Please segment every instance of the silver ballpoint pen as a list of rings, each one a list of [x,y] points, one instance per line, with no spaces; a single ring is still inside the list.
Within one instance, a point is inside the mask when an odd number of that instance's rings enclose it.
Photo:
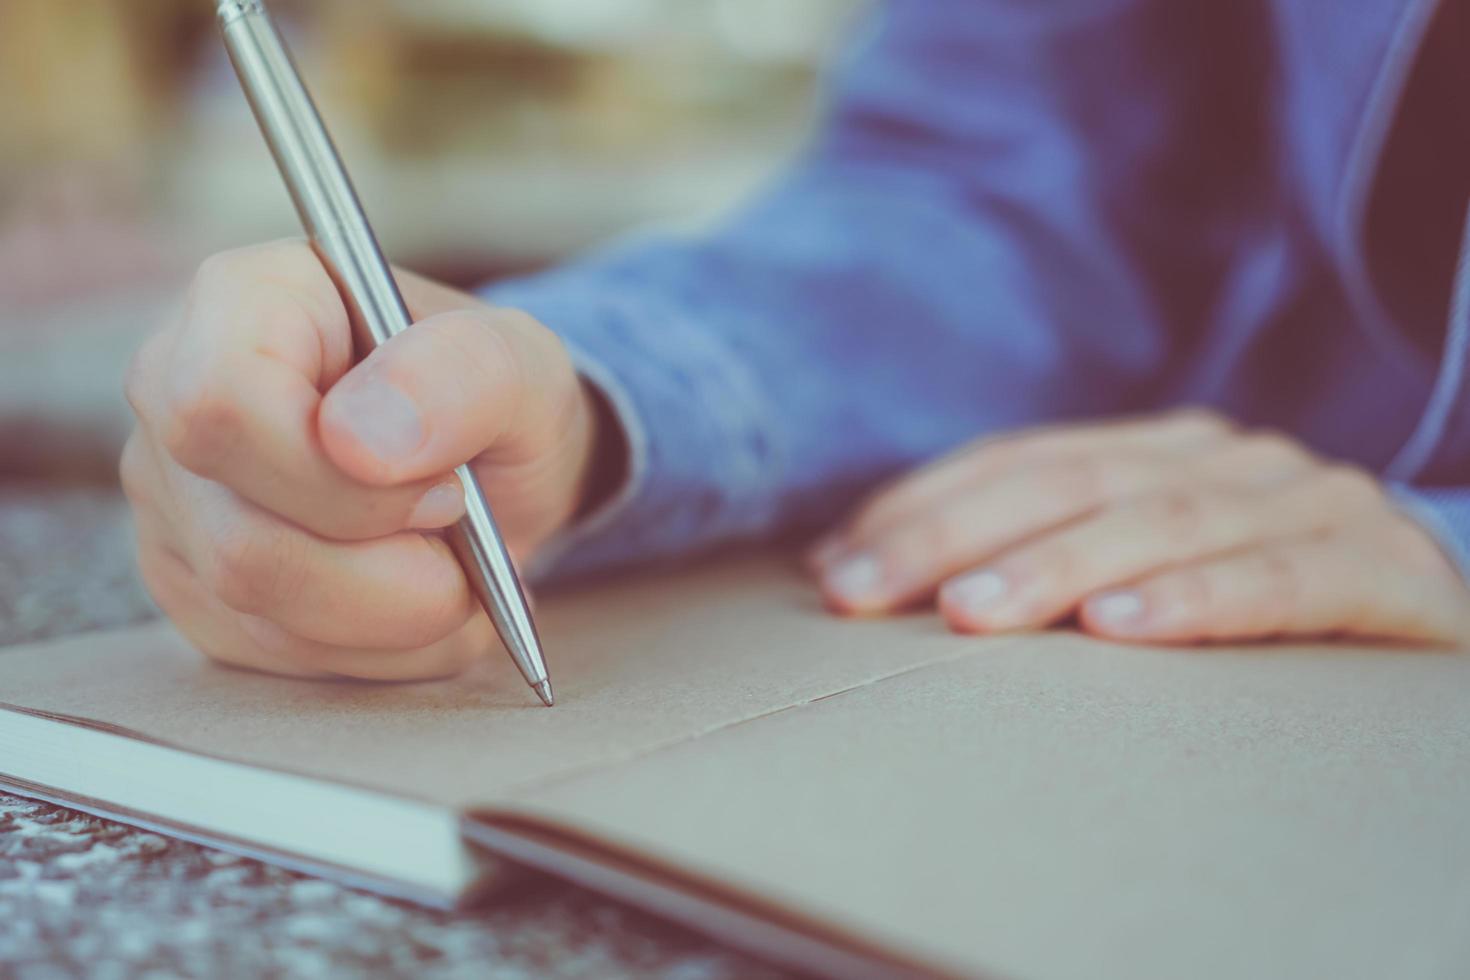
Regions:
[[[285,182],[314,249],[338,287],[350,317],[359,354],[364,354],[411,325],[410,316],[332,141],[261,0],[219,0],[217,15],[224,42],[248,101]],[[536,628],[515,570],[475,475],[467,463],[454,470],[465,491],[466,516],[445,533],[463,568],[472,591],[488,613],[517,667],[547,707],[555,702]]]

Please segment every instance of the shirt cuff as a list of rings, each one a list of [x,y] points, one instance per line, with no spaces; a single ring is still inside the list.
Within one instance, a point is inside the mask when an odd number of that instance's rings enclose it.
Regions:
[[[720,339],[692,326],[681,312],[647,290],[619,290],[616,284],[587,280],[566,269],[533,279],[497,285],[483,292],[489,302],[526,311],[562,337],[580,375],[603,394],[625,433],[630,454],[626,481],[613,498],[549,540],[527,570],[532,581],[574,577],[626,563],[674,556],[766,530],[774,518],[778,463],[768,411],[749,369]]]
[[[1392,483],[1388,490],[1401,508],[1431,534],[1470,583],[1470,488],[1421,488]]]

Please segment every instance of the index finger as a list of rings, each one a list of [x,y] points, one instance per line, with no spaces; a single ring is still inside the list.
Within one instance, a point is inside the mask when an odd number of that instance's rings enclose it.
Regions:
[[[353,352],[349,319],[337,289],[312,249],[302,240],[284,240],[220,253],[202,262],[189,289],[169,363],[165,392],[172,403],[188,402],[222,374],[230,375],[250,354],[271,358],[294,370],[319,391],[323,391],[352,366]]]
[[[350,368],[352,354],[346,313],[332,282],[311,250],[300,242],[283,242],[225,253],[204,263],[190,291],[180,324],[150,341],[136,358],[127,393],[145,429],[173,460],[196,474],[228,486],[248,500],[317,534],[343,540],[372,538],[411,526],[438,527],[453,521],[462,510],[457,485],[430,477],[394,488],[369,488],[338,470],[323,451],[315,432],[322,391]]]

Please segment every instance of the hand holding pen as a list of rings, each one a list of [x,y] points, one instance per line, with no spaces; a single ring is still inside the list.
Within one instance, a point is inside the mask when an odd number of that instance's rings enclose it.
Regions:
[[[346,185],[318,211],[336,157],[310,160],[312,179],[292,183],[315,244],[280,243],[226,253],[203,263],[179,316],[143,348],[130,371],[128,393],[140,422],[123,456],[122,475],[137,517],[140,565],[151,594],[198,648],[222,662],[280,673],[398,680],[450,674],[495,646],[498,631],[542,700],[551,701],[549,683],[508,556],[529,554],[586,503],[600,433],[597,406],[552,333],[523,313],[489,308],[476,298],[401,272],[395,286]],[[257,112],[281,112],[282,90],[263,86],[254,93]],[[308,162],[283,138],[275,154],[296,166]],[[358,364],[354,330],[378,346]],[[486,498],[494,501],[503,539],[492,535]],[[276,132],[300,138],[298,114]],[[458,556],[437,530],[459,536]]]

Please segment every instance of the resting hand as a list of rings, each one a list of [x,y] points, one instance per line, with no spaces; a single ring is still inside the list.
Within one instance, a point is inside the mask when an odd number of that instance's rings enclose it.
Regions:
[[[304,243],[280,243],[216,256],[201,267],[178,318],[148,342],[133,363],[127,391],[140,422],[124,453],[120,474],[135,513],[141,572],[156,601],[203,652],[223,662],[281,673],[403,679],[451,673],[496,642],[488,619],[473,601],[448,546],[431,531],[455,522],[465,504],[453,467],[472,460],[513,554],[526,555],[572,516],[586,490],[597,426],[595,409],[554,335],[524,314],[490,308],[474,298],[404,273],[398,277],[416,324],[354,366],[347,313],[329,277]]]
[[[1171,643],[1339,635],[1435,644],[1470,643],[1470,588],[1425,530],[1399,510],[1371,475],[1315,457],[1299,444],[1279,435],[1239,431],[1213,415],[1193,411],[1119,423],[1046,429],[975,443],[875,493],[842,529],[817,546],[811,557],[830,604],[842,613],[884,613],[935,596],[944,618],[956,631],[980,633],[1037,629],[1075,615],[1088,632],[1122,641]]]

